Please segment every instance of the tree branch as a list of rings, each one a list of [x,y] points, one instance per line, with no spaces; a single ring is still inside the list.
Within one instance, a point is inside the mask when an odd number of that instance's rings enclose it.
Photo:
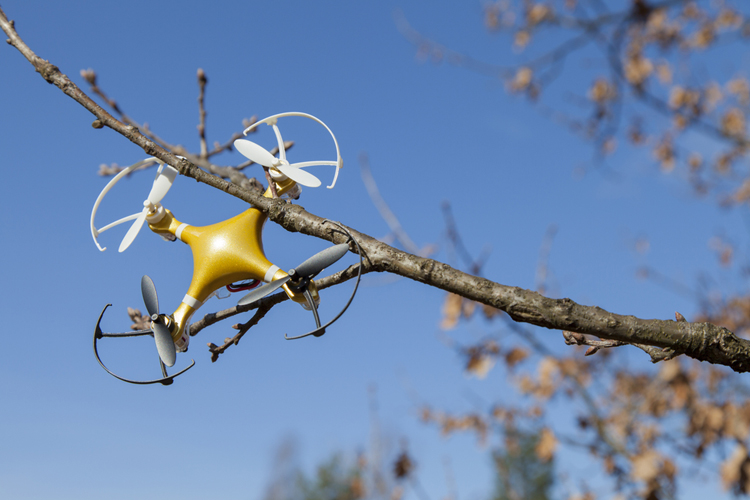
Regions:
[[[440,262],[401,251],[348,227],[362,249],[365,265],[362,272],[389,272],[438,288],[504,311],[514,320],[552,329],[594,335],[604,339],[668,348],[696,359],[729,366],[737,372],[750,371],[750,342],[739,338],[728,330],[709,323],[693,323],[659,320],[647,320],[611,313],[598,307],[580,305],[569,299],[551,299],[529,290],[507,286],[464,273]],[[151,155],[177,168],[179,173],[232,195],[268,214],[269,218],[289,231],[302,233],[338,243],[346,242],[346,234],[336,230],[322,218],[308,212],[300,206],[292,205],[281,199],[264,198],[259,192],[247,189],[206,172],[188,159],[180,159],[141,133],[136,126],[123,124],[98,105],[53,64],[37,56],[20,38],[13,24],[0,8],[0,26],[9,38],[8,43],[14,46],[34,67],[41,76],[91,112],[99,123],[119,133]]]

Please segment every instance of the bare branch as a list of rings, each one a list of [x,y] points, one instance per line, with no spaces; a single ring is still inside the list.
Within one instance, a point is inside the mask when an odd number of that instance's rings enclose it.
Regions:
[[[750,342],[737,337],[730,331],[712,324],[643,319],[615,314],[594,306],[583,306],[569,299],[550,299],[532,291],[504,285],[458,271],[443,263],[401,251],[355,230],[348,228],[358,241],[366,259],[364,272],[386,272],[399,275],[505,311],[513,320],[553,329],[593,335],[606,339],[670,349],[696,359],[729,366],[737,372],[750,371]],[[9,42],[23,54],[46,81],[55,85],[93,114],[100,123],[119,133],[151,155],[175,167],[180,173],[241,199],[268,214],[269,219],[290,231],[309,235],[337,243],[345,243],[346,237],[326,224],[326,220],[280,199],[265,198],[259,192],[247,189],[201,170],[192,158],[181,159],[141,133],[137,127],[120,122],[97,104],[54,65],[36,55],[22,40],[0,8],[0,27],[9,37]]]

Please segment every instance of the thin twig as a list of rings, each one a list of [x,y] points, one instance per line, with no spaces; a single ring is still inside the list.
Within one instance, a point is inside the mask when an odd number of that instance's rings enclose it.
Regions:
[[[491,250],[489,246],[485,246],[478,257],[474,259],[464,244],[459,232],[458,227],[453,216],[450,202],[444,201],[441,205],[446,226],[446,233],[451,246],[458,254],[471,273],[478,276],[481,275],[481,270],[489,257]]]
[[[248,321],[246,323],[233,325],[233,328],[240,330],[234,337],[225,339],[225,343],[221,346],[218,346],[212,343],[208,343],[209,351],[211,354],[211,361],[214,362],[218,360],[219,355],[223,353],[232,345],[238,345],[240,340],[251,327],[257,325],[258,323],[272,307],[271,301],[261,302],[252,318]]]
[[[365,153],[362,153],[359,158],[361,176],[371,200],[383,219],[387,224],[397,239],[409,253],[420,254],[420,249],[411,239],[396,216],[382,197],[372,174],[368,157]]]
[[[199,125],[197,126],[200,138],[200,157],[204,159],[208,159],[208,152],[205,133],[206,125],[206,113],[204,105],[205,94],[205,90],[207,83],[207,78],[203,69],[199,68],[197,71],[197,76],[199,88],[199,95],[198,99],[199,107]]]

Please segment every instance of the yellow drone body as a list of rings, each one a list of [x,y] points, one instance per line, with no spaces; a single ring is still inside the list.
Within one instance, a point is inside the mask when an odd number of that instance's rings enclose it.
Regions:
[[[150,229],[160,235],[169,234],[189,245],[193,253],[194,267],[191,283],[187,293],[172,316],[173,322],[170,327],[173,339],[178,349],[184,350],[190,340],[186,327],[193,313],[218,289],[236,282],[246,280],[256,280],[268,282],[285,277],[287,273],[269,261],[265,255],[262,243],[262,228],[268,216],[255,208],[251,208],[232,218],[212,225],[199,227],[179,222],[169,210],[160,207],[147,217]],[[286,179],[276,184],[278,195],[283,194],[295,186],[296,182]],[[285,284],[284,291],[294,301],[304,304],[305,298],[300,294],[296,294]],[[311,284],[310,290],[315,300],[319,300],[315,285]],[[271,197],[270,187],[263,196]]]

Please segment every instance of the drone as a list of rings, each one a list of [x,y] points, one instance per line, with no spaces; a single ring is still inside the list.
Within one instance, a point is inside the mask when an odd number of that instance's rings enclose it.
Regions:
[[[179,372],[169,375],[165,367],[174,367],[177,352],[187,352],[190,338],[189,324],[192,316],[209,299],[225,286],[230,292],[251,291],[239,300],[238,307],[254,303],[281,288],[291,300],[312,312],[316,326],[311,332],[291,337],[284,335],[289,340],[323,335],[328,327],[342,316],[353,300],[361,278],[362,252],[358,242],[345,227],[337,222],[326,220],[349,238],[346,242],[329,247],[315,254],[294,268],[286,271],[269,261],[263,250],[262,231],[268,215],[253,207],[231,218],[208,226],[196,227],[180,221],[161,203],[179,173],[175,168],[152,156],[123,169],[101,191],[93,207],[90,221],[92,238],[101,252],[107,249],[99,244],[98,236],[105,231],[122,223],[133,221],[119,247],[119,252],[126,251],[146,222],[150,230],[169,242],[179,240],[191,247],[194,264],[192,279],[188,291],[173,314],[161,313],[155,285],[148,275],[141,278],[141,291],[151,328],[119,333],[104,333],[99,325],[110,303],[105,306],[97,320],[93,342],[94,354],[102,368],[117,379],[134,384],[172,384],[174,379],[194,366],[195,360]],[[334,187],[343,163],[336,138],[326,124],[308,113],[288,112],[274,115],[254,123],[243,131],[245,136],[259,125],[265,123],[273,128],[278,144],[278,158],[256,143],[243,139],[234,140],[234,147],[249,160],[265,168],[270,182],[263,197],[285,196],[297,199],[301,191],[300,186],[317,187],[322,183],[317,177],[301,168],[316,166],[335,166],[335,175],[329,189]],[[97,344],[103,337],[122,337],[153,336],[163,377],[146,381],[129,379],[113,373],[101,360]],[[135,170],[160,163],[155,179],[141,211],[97,229],[94,222],[96,213],[104,197],[117,182]],[[336,151],[336,161],[312,161],[289,163],[281,134],[277,124],[278,118],[301,117],[310,119],[325,127],[333,139]],[[334,264],[350,250],[350,243],[356,248],[360,262],[357,278],[350,299],[334,318],[322,326],[318,312],[320,297],[314,278],[326,268]]]

